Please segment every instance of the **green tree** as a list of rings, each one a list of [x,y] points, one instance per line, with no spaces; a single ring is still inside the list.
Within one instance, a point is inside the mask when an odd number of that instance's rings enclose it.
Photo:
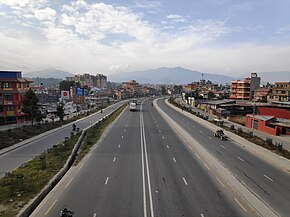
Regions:
[[[161,87],[161,89],[162,95],[166,95],[166,88],[163,84]]]
[[[64,108],[62,103],[58,105],[57,110],[57,115],[60,119],[61,123],[63,121],[64,115]]]
[[[25,93],[23,103],[23,107],[22,112],[26,113],[31,121],[31,122],[33,126],[34,120],[37,116],[39,108],[38,108],[37,104],[39,100],[38,99],[35,93],[30,89]]]
[[[211,91],[209,91],[208,94],[208,99],[212,99],[215,98],[215,94]]]
[[[180,94],[182,90],[182,85],[174,85],[173,90],[174,90],[174,94]]]
[[[68,90],[69,91],[71,87],[72,87],[76,84],[75,83],[74,81],[68,81],[64,80],[60,82],[59,85],[60,90]]]

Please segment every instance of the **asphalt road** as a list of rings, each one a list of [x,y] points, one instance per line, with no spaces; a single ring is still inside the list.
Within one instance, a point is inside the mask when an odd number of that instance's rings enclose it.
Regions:
[[[38,154],[42,153],[43,151],[52,147],[52,146],[61,142],[66,138],[64,137],[70,136],[72,129],[72,123],[61,127],[56,131],[51,133],[49,132],[44,133],[43,136],[35,140],[31,139],[32,141],[18,148],[3,154],[0,153],[0,177],[4,176],[5,172],[10,171],[20,166],[24,163],[28,161]],[[91,116],[87,118],[82,119],[75,122],[78,128],[83,129],[87,127],[100,119],[111,112],[124,103],[125,102],[119,102],[105,109],[103,109],[103,113],[98,112]]]
[[[158,216],[171,217],[184,216],[209,217],[219,217],[251,216],[250,212],[246,213],[234,197],[232,193],[223,188],[197,157],[192,155],[152,105],[150,100],[146,100],[143,105],[138,105],[138,111],[130,112],[128,107],[80,164],[70,169],[68,173],[38,207],[31,216],[57,216],[64,207],[74,211],[76,217],[136,217],[140,216],[149,217]]]
[[[158,100],[158,105],[178,124],[186,131],[192,135],[196,140],[221,162],[245,185],[282,216],[289,216],[290,210],[290,174],[278,169],[267,162],[264,161],[246,150],[232,140],[226,141],[221,141],[220,139],[213,136],[213,132],[191,119],[171,108],[165,104],[164,100]]]

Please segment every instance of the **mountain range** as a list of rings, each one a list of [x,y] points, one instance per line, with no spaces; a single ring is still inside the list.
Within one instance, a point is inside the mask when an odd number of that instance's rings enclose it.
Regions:
[[[205,80],[209,80],[215,83],[230,83],[231,80],[242,79],[242,78],[250,76],[250,73],[243,75],[241,75],[242,77],[237,78],[229,76],[216,74],[212,73],[204,73],[196,71],[189,70],[181,67],[177,67],[173,68],[161,67],[163,68],[152,69],[140,71],[128,72],[124,72],[113,74],[108,75],[108,81],[117,82],[119,83],[130,80],[135,80],[140,83],[165,84],[185,84],[189,83],[203,79]],[[66,71],[58,70],[43,70],[39,71],[24,73],[23,77],[30,78],[48,78],[65,79],[65,77],[70,77],[75,75]],[[258,72],[258,76],[261,77],[262,83],[263,85],[267,82],[273,83],[276,81],[290,81],[290,72],[284,71],[279,72]]]
[[[179,67],[172,68],[162,67],[163,68],[144,70],[145,71],[125,72],[117,74],[113,74],[108,76],[108,80],[115,82],[119,82],[131,80],[135,80],[141,83],[164,84],[184,84],[189,83],[203,79],[205,80],[209,80],[215,83],[230,83],[231,80],[235,80],[235,78],[229,76],[206,73],[199,72],[186,69]]]
[[[71,77],[75,75],[73,74],[65,71],[59,70],[40,70],[42,71],[26,72],[23,73],[23,77],[28,78],[50,78],[61,79],[65,79],[65,77]]]

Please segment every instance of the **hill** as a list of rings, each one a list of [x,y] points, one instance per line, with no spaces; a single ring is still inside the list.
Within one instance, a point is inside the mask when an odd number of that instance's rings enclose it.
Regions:
[[[70,77],[75,75],[73,74],[65,71],[59,70],[40,70],[42,71],[29,72],[25,73],[24,71],[23,76],[23,77],[30,78],[48,78],[61,79],[65,79],[65,77]]]
[[[202,79],[202,73],[197,71],[188,70],[181,67],[177,67],[173,68],[161,67],[163,68],[144,70],[145,71],[126,72],[114,74],[108,76],[108,80],[116,82],[122,82],[130,80],[135,80],[140,83],[166,84],[184,84],[193,82],[198,81]],[[236,79],[229,76],[206,73],[203,73],[203,79],[212,81],[215,83],[230,83],[230,81]]]

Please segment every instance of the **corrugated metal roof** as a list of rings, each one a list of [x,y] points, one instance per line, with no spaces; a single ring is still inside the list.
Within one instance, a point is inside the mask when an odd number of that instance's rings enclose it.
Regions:
[[[258,115],[254,115],[254,119],[262,120],[263,121],[267,121],[272,119],[276,117],[274,116],[266,116]],[[246,116],[253,117],[253,115],[251,114],[249,114]]]

